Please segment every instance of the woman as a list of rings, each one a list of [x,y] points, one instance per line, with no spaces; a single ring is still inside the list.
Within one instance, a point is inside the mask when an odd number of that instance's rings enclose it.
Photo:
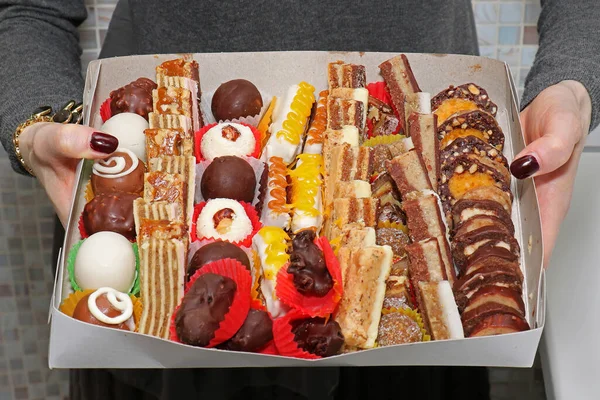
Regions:
[[[114,13],[101,56],[153,53],[289,50],[343,50],[477,54],[477,42],[470,0],[345,1],[327,2],[316,0],[269,2],[263,0],[197,1],[121,0]],[[37,107],[47,105],[58,107],[71,99],[80,100],[83,86],[80,70],[77,25],[85,19],[84,0],[29,0],[26,6],[15,0],[0,0],[0,136],[16,171],[35,175],[44,186],[62,222],[66,222],[75,178],[74,171],[79,158],[103,159],[119,146],[114,137],[87,127],[44,122],[24,123]],[[600,69],[600,42],[596,28],[600,13],[595,0],[545,0],[539,24],[540,48],[526,84],[521,117],[528,145],[511,164],[512,175],[520,179],[535,176],[542,215],[546,264],[569,204],[574,179],[587,132],[600,121],[600,76],[593,74]],[[133,371],[116,371],[112,374],[100,371],[73,372],[72,399],[186,398],[191,395],[216,395],[220,398],[296,398],[331,398],[334,394],[343,399],[397,396],[391,388],[403,377],[408,387],[427,398],[427,388],[432,389],[429,398],[487,398],[485,371],[472,369],[342,369],[305,369]],[[12,141],[15,130],[19,133],[17,147]],[[481,385],[456,385],[461,382],[476,382]]]

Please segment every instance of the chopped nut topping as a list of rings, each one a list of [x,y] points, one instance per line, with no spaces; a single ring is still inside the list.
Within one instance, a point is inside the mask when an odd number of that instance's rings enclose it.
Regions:
[[[230,125],[226,125],[222,130],[222,137],[231,141],[235,142],[241,135],[241,134],[238,129]]]
[[[498,155],[498,151],[495,149],[491,149],[488,154],[492,157],[496,157]]]
[[[458,165],[455,169],[455,172],[459,174],[463,173],[464,171],[464,167],[462,165]]]
[[[479,89],[475,86],[474,85],[470,85],[469,84],[468,89],[471,93],[475,95],[479,95],[480,93]]]
[[[225,208],[221,210],[214,214],[213,219],[214,227],[217,232],[221,234],[226,234],[230,229],[233,222],[235,216],[235,212],[229,208]]]
[[[477,171],[478,167],[478,165],[477,164],[473,164],[469,169],[469,173],[473,174],[474,173]]]

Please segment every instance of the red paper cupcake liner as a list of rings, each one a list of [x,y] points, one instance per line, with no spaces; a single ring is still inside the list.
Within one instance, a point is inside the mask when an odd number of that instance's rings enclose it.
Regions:
[[[101,117],[103,122],[105,122],[112,117],[112,112],[110,106],[110,101],[111,101],[110,97],[104,101],[100,107],[100,115]]]
[[[205,126],[195,133],[194,137],[195,139],[194,147],[194,151],[196,159],[196,163],[199,163],[204,160],[201,150],[201,142],[203,137],[207,131],[219,123],[214,123]],[[238,122],[238,123],[251,129],[252,132],[255,138],[255,147],[252,153],[246,156],[258,159],[261,149],[261,145],[262,135],[259,130],[250,125],[244,123]]]
[[[382,81],[375,82],[369,83],[366,87],[368,91],[370,96],[374,97],[392,107],[393,105],[386,83]]]
[[[80,233],[81,239],[86,239],[90,236],[88,232],[86,230],[83,221],[83,213],[82,213],[79,219],[78,224],[78,228]],[[136,243],[136,241],[134,238],[133,240],[129,239],[128,240],[132,243]]]
[[[296,320],[308,318],[308,316],[303,314],[300,310],[293,310],[281,318],[279,318],[274,320],[273,327],[273,333],[275,345],[280,355],[291,357],[306,359],[320,359],[320,356],[310,353],[300,348],[295,340],[291,323]]]
[[[190,279],[186,285],[184,293],[184,298],[196,279],[205,274],[212,273],[230,278],[236,282],[237,288],[234,298],[228,312],[216,331],[213,338],[206,347],[214,347],[224,342],[229,339],[240,329],[246,318],[250,308],[250,292],[252,281],[250,274],[244,265],[238,261],[233,259],[223,259],[207,264],[196,272]],[[175,318],[179,310],[179,305],[174,312],[171,320],[170,335],[172,341],[181,342],[177,336],[175,324]]]
[[[279,353],[275,344],[274,340],[271,340],[267,345],[260,350],[257,352],[261,354],[272,355],[279,355]]]
[[[341,270],[339,262],[326,238],[321,236],[313,241],[323,253],[327,268],[333,280],[333,287],[324,297],[308,296],[301,294],[296,288],[293,281],[293,275],[288,272],[289,264],[280,269],[277,275],[276,290],[277,297],[284,303],[294,309],[297,309],[309,317],[326,317],[334,311],[342,296],[343,292]]]
[[[247,237],[240,241],[229,242],[238,246],[249,248],[252,244],[252,239],[262,226],[262,224],[256,211],[250,204],[240,201],[239,203],[242,205],[252,224],[253,230]],[[217,240],[228,241],[222,238],[206,237],[199,237],[197,234],[197,220],[202,210],[206,204],[206,202],[202,202],[195,205],[192,220],[192,225],[190,235],[193,242],[200,240]]]

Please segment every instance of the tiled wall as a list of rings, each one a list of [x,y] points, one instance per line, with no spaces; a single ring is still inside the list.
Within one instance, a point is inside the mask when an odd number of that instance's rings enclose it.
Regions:
[[[21,399],[46,399],[51,400],[66,399],[68,384],[66,371],[50,371],[47,367],[47,356],[49,329],[46,323],[53,278],[51,274],[50,258],[53,229],[53,210],[40,186],[34,179],[14,174],[10,168],[6,155],[0,150],[0,400]],[[499,58],[510,65],[517,81],[522,86],[537,49],[537,36],[535,25],[540,8],[538,0],[514,1],[487,1],[473,0],[482,55]],[[544,399],[541,371],[538,367],[533,369],[490,369],[493,399]],[[81,28],[81,41],[83,49],[82,67],[97,57],[117,0],[86,0],[89,16]]]

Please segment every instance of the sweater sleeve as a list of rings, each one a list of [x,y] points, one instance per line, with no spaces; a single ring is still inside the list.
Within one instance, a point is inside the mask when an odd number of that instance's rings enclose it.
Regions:
[[[11,160],[12,167],[19,173],[26,173],[16,158],[12,141],[12,135],[18,125],[26,120],[37,107],[49,105],[55,110],[62,106],[71,99],[81,101],[84,84],[81,69],[79,39],[77,28],[85,19],[87,14],[83,0],[30,0],[26,1],[12,0],[0,0],[0,100],[0,139]]]
[[[594,129],[600,122],[600,7],[597,0],[542,0],[542,11],[538,22],[539,42],[539,48],[532,67],[527,77],[521,107],[526,107],[542,90],[563,80],[574,80],[582,83],[590,95],[592,102],[592,114],[590,130]]]

